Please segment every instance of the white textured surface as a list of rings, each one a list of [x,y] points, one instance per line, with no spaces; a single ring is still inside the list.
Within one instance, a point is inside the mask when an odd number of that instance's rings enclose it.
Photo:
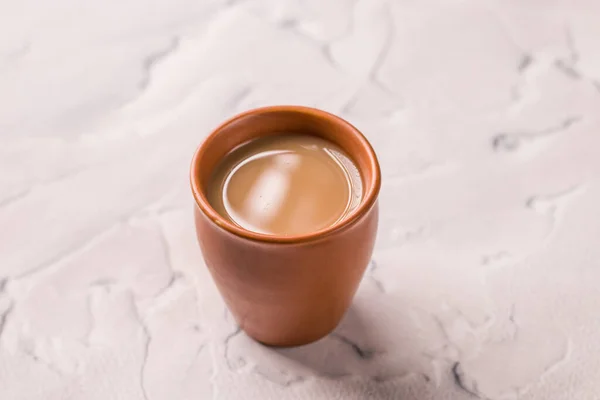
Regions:
[[[127,399],[435,399],[600,399],[600,3],[595,0],[449,0],[336,0],[151,1],[4,0],[0,5],[0,400]],[[313,105],[341,115],[362,129],[379,153],[384,176],[380,230],[375,255],[350,312],[335,334],[306,348],[275,350],[258,345],[237,331],[205,268],[195,242],[187,177],[189,160],[197,144],[219,121],[249,107],[283,103]]]

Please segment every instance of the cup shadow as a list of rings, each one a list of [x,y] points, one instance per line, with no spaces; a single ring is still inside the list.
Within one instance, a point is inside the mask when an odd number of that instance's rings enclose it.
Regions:
[[[427,356],[430,343],[436,342],[437,328],[433,325],[422,326],[422,321],[415,322],[414,309],[393,296],[358,295],[335,331],[319,341],[303,346],[287,348],[275,348],[262,345],[254,341],[238,330],[229,342],[226,356],[229,369],[250,372],[280,386],[287,387],[298,383],[311,381],[323,390],[341,390],[352,398],[358,393],[370,393],[367,397],[377,399],[400,398],[427,400],[443,399],[456,388],[438,387],[439,376],[432,366],[432,357]],[[451,374],[449,369],[444,367],[441,372]],[[414,398],[414,393],[420,394]]]
[[[375,346],[377,339],[371,335],[368,323],[357,306],[353,305],[348,311],[336,330],[321,340],[303,346],[283,348],[265,346],[251,339],[238,328],[225,339],[225,357],[229,369],[236,371],[244,370],[249,368],[254,372],[273,382],[286,385],[312,377],[336,378],[356,375],[361,376],[376,377],[377,356],[385,351]]]
[[[330,377],[339,377],[353,374],[358,372],[367,373],[367,367],[381,349],[377,350],[375,338],[369,334],[368,326],[357,306],[351,306],[347,312],[344,318],[336,330],[323,339],[305,346],[277,349],[276,352],[280,354],[311,371],[316,375]]]

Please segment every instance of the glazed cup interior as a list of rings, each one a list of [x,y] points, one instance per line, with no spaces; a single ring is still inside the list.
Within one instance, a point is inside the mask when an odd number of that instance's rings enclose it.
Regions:
[[[298,106],[271,106],[247,111],[228,120],[215,129],[197,149],[192,161],[190,177],[193,194],[200,211],[216,224],[226,230],[236,235],[254,240],[281,243],[295,243],[316,239],[348,227],[372,207],[376,200],[381,185],[380,168],[374,152],[368,141],[356,128],[346,121],[332,114],[316,109]],[[297,236],[284,236],[270,235],[249,231],[234,224],[216,212],[207,200],[208,183],[214,170],[225,155],[240,145],[257,138],[290,133],[298,133],[318,136],[337,144],[352,158],[360,172],[363,183],[363,196],[358,207],[344,218],[332,225],[320,230]]]

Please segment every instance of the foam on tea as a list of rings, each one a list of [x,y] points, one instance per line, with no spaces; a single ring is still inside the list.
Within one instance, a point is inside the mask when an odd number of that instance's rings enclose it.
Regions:
[[[337,145],[316,136],[296,134],[270,136],[254,140],[235,149],[224,157],[214,172],[207,191],[208,199],[212,207],[221,215],[241,227],[259,233],[278,235],[294,235],[310,233],[330,226],[341,220],[359,204],[362,196],[362,181],[358,170],[350,158]]]

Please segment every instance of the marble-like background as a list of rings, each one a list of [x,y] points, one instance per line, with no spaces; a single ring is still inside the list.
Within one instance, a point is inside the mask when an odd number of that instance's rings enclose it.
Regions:
[[[0,0],[0,400],[350,399],[458,400],[469,399],[581,400],[600,399],[600,4],[595,0],[243,0],[237,1],[169,0]],[[280,103],[312,105],[339,114],[358,126],[374,144],[382,165],[381,222],[375,255],[349,313],[334,335],[307,347],[279,350],[259,346],[237,330],[204,266],[194,236],[187,176],[192,151],[216,124],[235,113],[255,106]]]

